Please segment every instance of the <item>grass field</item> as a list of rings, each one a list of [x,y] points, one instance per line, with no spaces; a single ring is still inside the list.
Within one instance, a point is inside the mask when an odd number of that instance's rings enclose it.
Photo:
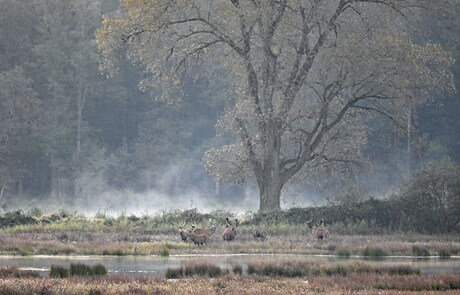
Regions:
[[[345,234],[333,225],[329,227],[330,237],[323,242],[316,240],[305,225],[279,222],[267,225],[255,225],[242,219],[235,241],[224,242],[221,235],[225,227],[222,222],[215,233],[210,237],[206,246],[196,246],[189,242],[181,242],[177,227],[182,224],[183,217],[165,214],[160,217],[141,217],[131,216],[109,217],[105,216],[87,217],[75,214],[58,215],[39,215],[24,223],[11,224],[4,226],[0,234],[0,255],[7,255],[145,255],[210,254],[239,254],[243,253],[266,254],[320,254],[344,256],[357,255],[376,258],[384,256],[436,256],[447,259],[460,254],[460,235],[451,234],[435,235],[383,231],[379,233],[371,232],[367,234]],[[233,271],[225,272],[212,268],[212,277],[198,272],[175,279],[152,277],[131,277],[121,276],[83,277],[77,276],[63,279],[45,278],[33,274],[12,269],[3,269],[0,273],[0,294],[234,294],[412,294],[416,293],[431,294],[460,294],[460,275],[451,274],[441,275],[422,275],[416,271],[395,266],[395,271],[369,271],[367,267],[343,266],[332,268],[321,266],[308,270],[310,266],[287,262],[280,266],[253,264],[253,271],[247,271],[242,275],[240,266],[235,265]],[[262,241],[253,239],[251,232],[255,226],[263,230],[269,238]],[[206,220],[192,220],[198,227],[207,225]]]

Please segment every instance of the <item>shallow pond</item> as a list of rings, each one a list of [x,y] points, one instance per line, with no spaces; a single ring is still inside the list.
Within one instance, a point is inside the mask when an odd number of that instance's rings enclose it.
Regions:
[[[294,255],[250,255],[239,254],[235,255],[176,255],[167,257],[151,256],[36,256],[0,256],[0,267],[12,266],[16,266],[21,269],[36,270],[47,276],[51,265],[56,265],[67,266],[73,263],[83,263],[88,265],[101,264],[107,268],[109,275],[154,275],[163,277],[168,268],[176,268],[191,262],[206,262],[218,265],[223,268],[231,268],[234,263],[242,265],[244,272],[247,267],[247,264],[254,261],[266,261],[273,262],[284,260],[306,259],[323,264],[352,263],[361,262],[376,265],[405,265],[420,269],[422,274],[460,274],[460,257],[453,257],[449,259],[440,259],[436,257],[424,258],[402,257],[389,257],[378,260],[370,260],[360,257],[342,258],[334,256]]]

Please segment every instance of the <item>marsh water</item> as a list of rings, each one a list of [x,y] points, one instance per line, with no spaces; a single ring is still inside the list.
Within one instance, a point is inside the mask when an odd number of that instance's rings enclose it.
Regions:
[[[36,270],[47,276],[51,265],[68,266],[75,263],[83,263],[89,265],[101,264],[105,266],[109,275],[154,275],[163,277],[168,268],[177,268],[192,262],[206,262],[230,269],[235,263],[240,264],[243,268],[243,272],[247,268],[247,264],[256,261],[264,261],[275,262],[285,260],[308,259],[323,264],[352,263],[360,262],[377,265],[404,265],[413,267],[419,269],[422,274],[460,274],[460,257],[452,257],[448,259],[440,259],[436,257],[415,258],[411,257],[389,257],[378,260],[369,260],[361,257],[341,258],[336,256],[288,255],[266,255],[239,254],[235,255],[176,255],[167,257],[153,256],[42,256],[0,256],[0,267],[15,266],[21,269]]]

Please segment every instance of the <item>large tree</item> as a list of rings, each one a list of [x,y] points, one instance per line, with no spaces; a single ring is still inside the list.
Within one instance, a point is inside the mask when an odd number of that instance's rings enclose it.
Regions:
[[[143,66],[153,75],[141,82],[140,87],[162,89],[166,100],[176,99],[180,92],[176,88],[182,72],[193,67],[194,62],[202,62],[214,69],[224,67],[234,85],[230,94],[234,99],[234,104],[218,123],[221,128],[235,132],[237,139],[236,143],[209,150],[205,156],[207,167],[218,181],[240,183],[255,177],[260,193],[260,211],[280,210],[280,195],[285,184],[297,176],[313,174],[321,167],[334,171],[341,167],[347,169],[365,161],[361,154],[361,148],[366,142],[365,116],[372,111],[397,122],[398,111],[406,105],[422,102],[434,92],[450,88],[452,78],[449,69],[453,59],[439,47],[432,44],[414,44],[406,25],[405,17],[414,17],[419,5],[441,5],[432,1],[390,0],[146,0],[123,0],[118,12],[104,18],[97,34],[97,42],[103,58],[102,69],[110,74],[115,70],[117,53],[126,48],[129,57]]]

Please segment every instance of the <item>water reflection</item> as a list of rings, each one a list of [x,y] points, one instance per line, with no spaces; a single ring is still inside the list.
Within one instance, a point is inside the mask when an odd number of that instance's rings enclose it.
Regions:
[[[22,269],[27,269],[40,271],[44,276],[48,275],[51,264],[67,266],[73,263],[81,263],[92,265],[100,263],[104,265],[107,269],[109,274],[136,275],[154,275],[163,277],[167,269],[179,267],[189,262],[207,262],[218,265],[223,268],[231,268],[233,264],[237,263],[243,266],[244,271],[249,263],[255,261],[263,261],[274,262],[289,259],[306,259],[323,264],[352,263],[360,262],[375,265],[405,265],[420,269],[422,274],[460,274],[460,257],[455,257],[448,259],[431,258],[427,259],[420,259],[408,257],[391,257],[375,261],[363,259],[359,257],[345,258],[339,258],[335,256],[316,256],[294,255],[247,255],[240,254],[236,255],[182,255],[166,257],[152,256],[123,256],[119,257],[109,256],[29,256],[25,257],[17,256],[0,256],[0,266],[16,266]]]

